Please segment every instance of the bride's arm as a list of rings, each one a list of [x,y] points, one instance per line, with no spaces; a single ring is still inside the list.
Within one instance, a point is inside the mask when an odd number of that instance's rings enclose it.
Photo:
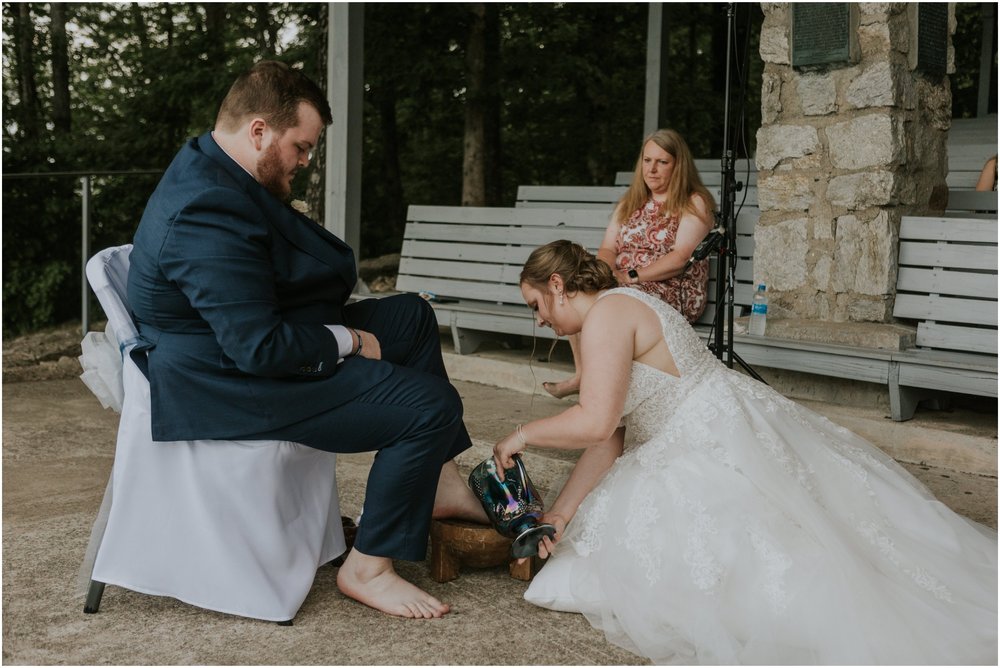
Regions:
[[[620,295],[610,295],[590,307],[580,339],[581,390],[578,404],[554,416],[538,419],[521,426],[496,444],[494,448],[494,456],[501,471],[513,466],[512,455],[523,451],[527,444],[543,448],[582,449],[609,440],[618,428],[631,374],[637,318],[635,309],[647,308],[631,297]]]
[[[600,481],[614,462],[622,454],[625,427],[616,430],[609,440],[590,446],[582,453],[555,502],[546,514],[559,516],[566,525],[571,521],[582,501]]]
[[[555,545],[559,542],[566,527],[573,518],[583,500],[603,478],[614,462],[622,454],[625,428],[621,427],[606,441],[589,447],[583,452],[551,508],[544,513],[542,521],[553,525],[557,529],[554,538],[544,536],[538,546],[538,556],[546,560],[554,551]]]

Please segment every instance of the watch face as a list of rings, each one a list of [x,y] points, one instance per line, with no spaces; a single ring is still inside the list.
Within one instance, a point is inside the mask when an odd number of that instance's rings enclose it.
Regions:
[[[638,280],[638,273],[636,269],[630,269],[627,273],[630,278],[634,280]]]

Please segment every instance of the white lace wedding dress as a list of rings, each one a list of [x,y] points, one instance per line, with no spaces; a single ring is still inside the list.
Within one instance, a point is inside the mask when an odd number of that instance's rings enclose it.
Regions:
[[[554,553],[524,595],[537,606],[582,613],[612,641],[657,663],[768,664],[997,664],[997,533],[954,514],[894,461],[865,440],[717,361],[676,310],[636,290],[612,290],[641,300],[657,313],[681,377],[635,362],[625,408],[626,439],[624,453],[583,503]]]

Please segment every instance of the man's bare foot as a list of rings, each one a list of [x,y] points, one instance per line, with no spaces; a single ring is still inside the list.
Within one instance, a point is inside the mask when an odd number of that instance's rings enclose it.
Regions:
[[[542,386],[548,393],[558,399],[562,399],[569,396],[574,395],[579,393],[579,387],[580,381],[578,375],[571,378],[560,382],[543,382]]]
[[[461,475],[454,460],[450,460],[443,465],[438,484],[432,516],[435,519],[459,519],[477,523],[488,524],[489,520],[484,509],[469,487],[466,481]]]
[[[337,580],[338,587],[343,594],[373,608],[391,615],[410,618],[439,618],[450,611],[450,606],[442,602],[399,576],[394,570],[391,559],[366,555],[353,548],[338,571]]]

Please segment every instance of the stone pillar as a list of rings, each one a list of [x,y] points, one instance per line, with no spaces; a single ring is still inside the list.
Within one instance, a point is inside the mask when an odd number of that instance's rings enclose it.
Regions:
[[[806,68],[792,68],[790,3],[762,3],[764,18],[759,49],[764,65],[762,89],[762,125],[757,134],[760,220],[755,232],[754,280],[768,283],[771,315],[781,318],[845,322],[891,322],[896,280],[899,224],[902,216],[942,208],[946,202],[946,139],[951,117],[951,95],[947,77],[925,77],[910,66],[915,41],[912,15],[917,3],[856,3],[857,50],[852,62]],[[948,72],[953,71],[954,58],[950,38],[955,26],[953,5],[949,11]]]

